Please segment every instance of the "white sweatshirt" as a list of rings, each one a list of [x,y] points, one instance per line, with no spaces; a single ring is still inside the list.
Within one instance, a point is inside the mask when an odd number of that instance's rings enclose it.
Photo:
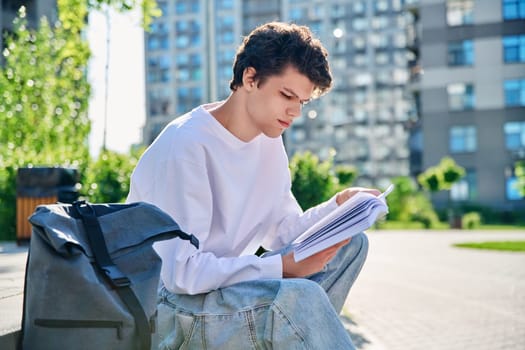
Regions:
[[[249,280],[275,278],[282,278],[282,263],[280,255],[261,258],[253,255],[260,245],[272,250],[285,246],[321,217],[325,215],[336,207],[335,198],[303,213],[291,192],[291,183],[287,157],[281,138],[270,138],[262,134],[249,142],[242,141],[229,132],[207,111],[213,105],[204,105],[171,122],[144,153],[132,175],[128,202],[143,201],[154,204],[172,216],[184,232],[194,234],[201,244],[198,250],[187,242],[177,238],[155,243],[154,247],[163,261],[161,277],[166,288],[174,293],[187,294],[203,293],[222,287]]]

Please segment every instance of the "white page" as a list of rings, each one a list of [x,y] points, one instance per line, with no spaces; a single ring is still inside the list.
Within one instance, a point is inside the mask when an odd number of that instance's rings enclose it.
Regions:
[[[393,189],[392,183],[386,190],[377,197],[371,194],[364,192],[359,192],[311,227],[302,234],[293,242],[294,247],[294,258],[296,262],[300,261],[318,252],[353,236],[371,227],[379,216],[385,215],[388,211],[385,198]],[[320,233],[317,232],[332,223],[336,219],[344,220],[337,227],[328,229],[326,232]],[[359,204],[365,205],[359,208]]]

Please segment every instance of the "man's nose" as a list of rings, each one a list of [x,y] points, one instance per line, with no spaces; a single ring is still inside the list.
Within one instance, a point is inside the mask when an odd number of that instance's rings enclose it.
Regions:
[[[300,103],[294,103],[288,107],[287,112],[288,115],[294,117],[299,117],[301,114],[302,108],[302,104]]]

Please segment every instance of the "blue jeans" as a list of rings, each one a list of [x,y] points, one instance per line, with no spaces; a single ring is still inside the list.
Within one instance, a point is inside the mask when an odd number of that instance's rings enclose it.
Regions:
[[[337,255],[320,272],[304,278],[257,280],[240,283],[199,295],[187,295],[173,294],[162,287],[159,294],[158,315],[158,327],[154,341],[154,348],[165,349],[223,349],[227,350],[264,349],[355,349],[348,333],[340,321],[339,315],[349,291],[357,277],[365,261],[368,249],[368,241],[365,234],[360,234],[353,237],[349,244],[341,248]],[[289,248],[269,254],[284,254]]]

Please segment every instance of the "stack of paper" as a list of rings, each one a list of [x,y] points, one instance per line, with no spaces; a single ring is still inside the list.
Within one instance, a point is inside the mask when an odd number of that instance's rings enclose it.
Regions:
[[[382,217],[388,213],[388,208],[385,198],[393,189],[393,185],[390,185],[385,192],[378,196],[373,195],[365,192],[359,192],[353,196],[328,215],[315,224],[301,235],[293,242],[294,248],[294,257],[296,262],[300,261],[316,253],[366,230],[371,227],[378,218]]]

